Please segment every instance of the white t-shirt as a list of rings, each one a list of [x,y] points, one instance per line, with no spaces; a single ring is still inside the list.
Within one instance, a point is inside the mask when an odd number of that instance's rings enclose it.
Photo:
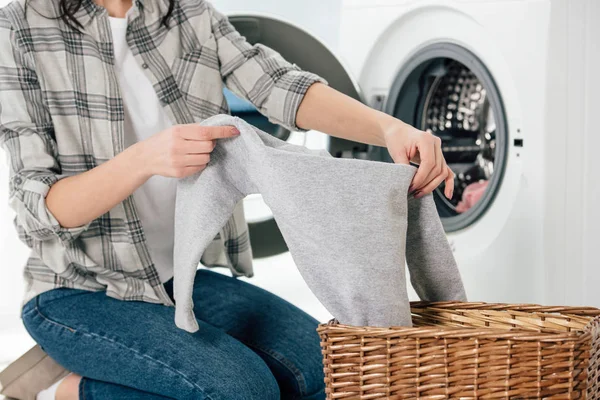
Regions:
[[[127,18],[121,18],[109,17],[113,40],[115,56],[115,70],[118,76],[124,104],[125,118],[125,148],[138,141],[143,140],[173,125],[168,116],[160,104],[158,97],[144,71],[135,59],[126,41]],[[161,282],[167,282],[173,275],[174,218],[176,194],[176,178],[170,178],[154,175],[132,194],[133,195],[149,248],[150,255],[158,272]]]

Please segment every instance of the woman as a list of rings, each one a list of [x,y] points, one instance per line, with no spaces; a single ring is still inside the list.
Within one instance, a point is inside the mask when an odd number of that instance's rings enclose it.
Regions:
[[[418,197],[431,193],[442,181],[446,181],[446,197],[452,197],[453,175],[443,159],[439,139],[364,105],[330,88],[324,80],[284,60],[278,53],[262,45],[250,45],[212,5],[204,0],[109,0],[16,0],[0,10],[0,140],[10,159],[10,205],[16,212],[15,226],[22,241],[32,249],[23,275],[28,284],[21,314],[27,330],[45,351],[72,373],[52,387],[51,396],[60,399],[167,399],[324,399],[324,390],[319,340],[315,331],[318,321],[277,296],[242,281],[201,268],[193,296],[201,329],[193,335],[176,328],[173,322],[172,274],[173,222],[176,179],[205,169],[216,140],[239,134],[232,128],[198,127],[195,122],[228,110],[223,97],[223,84],[252,103],[271,120],[293,130],[314,129],[347,139],[386,147],[397,163],[421,163],[410,190]],[[215,259],[235,259],[230,242],[241,252],[248,246],[233,236],[221,242]]]

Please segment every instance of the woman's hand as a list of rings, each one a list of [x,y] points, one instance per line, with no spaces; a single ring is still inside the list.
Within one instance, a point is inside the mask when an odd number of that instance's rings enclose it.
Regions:
[[[184,177],[204,169],[209,161],[216,139],[240,135],[235,127],[202,127],[196,124],[174,126],[128,147],[111,159],[85,172],[64,178],[53,184],[46,197],[46,202],[49,209],[63,227],[78,227],[95,219],[107,212],[130,195],[153,175],[160,175],[168,177]]]
[[[386,145],[394,162],[407,164],[411,162],[420,164],[408,192],[414,192],[415,198],[420,198],[436,189],[445,180],[445,195],[448,199],[452,198],[454,186],[454,173],[446,163],[441,148],[441,138],[417,129],[407,124],[402,123],[395,125],[384,134]]]
[[[177,125],[156,134],[149,138],[138,143],[141,147],[140,152],[144,158],[143,167],[148,176],[156,175],[179,178],[188,176],[203,170],[210,161],[210,155],[216,144],[217,139],[227,138],[239,135],[239,131],[234,126],[205,127],[195,124],[187,124],[183,125]]]
[[[374,145],[387,147],[390,154],[395,162],[407,164],[411,161],[420,164],[418,170],[413,179],[410,191],[415,193],[415,197],[421,197],[432,192],[442,181],[446,182],[445,194],[448,199],[452,197],[454,185],[454,174],[447,165],[442,153],[440,139],[430,134],[417,129],[392,116],[371,108],[354,99],[347,96],[326,85],[319,83],[314,83],[308,90],[298,110],[296,121],[297,125],[305,129],[312,129],[345,139]]]

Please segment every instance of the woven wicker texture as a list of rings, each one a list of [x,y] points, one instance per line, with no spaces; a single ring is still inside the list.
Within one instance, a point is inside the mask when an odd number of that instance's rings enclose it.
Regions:
[[[414,327],[359,327],[340,324],[334,319],[316,329],[320,335],[328,399],[446,399],[450,398],[471,399],[600,399],[600,309],[588,307],[551,307],[529,304],[508,304],[441,302],[434,303],[415,302],[411,304]]]

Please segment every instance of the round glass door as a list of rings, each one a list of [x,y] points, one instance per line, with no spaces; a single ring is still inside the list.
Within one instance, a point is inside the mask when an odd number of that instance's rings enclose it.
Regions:
[[[492,204],[496,193],[500,186],[505,165],[508,132],[506,119],[500,94],[489,72],[478,58],[463,47],[454,44],[438,43],[424,48],[416,54],[403,66],[393,86],[384,111],[422,130],[427,131],[440,138],[445,159],[455,174],[454,198],[448,199],[443,195],[444,184],[434,191],[434,196],[438,211],[447,232],[463,229],[478,220]],[[369,152],[377,158],[392,162],[385,148]]]

